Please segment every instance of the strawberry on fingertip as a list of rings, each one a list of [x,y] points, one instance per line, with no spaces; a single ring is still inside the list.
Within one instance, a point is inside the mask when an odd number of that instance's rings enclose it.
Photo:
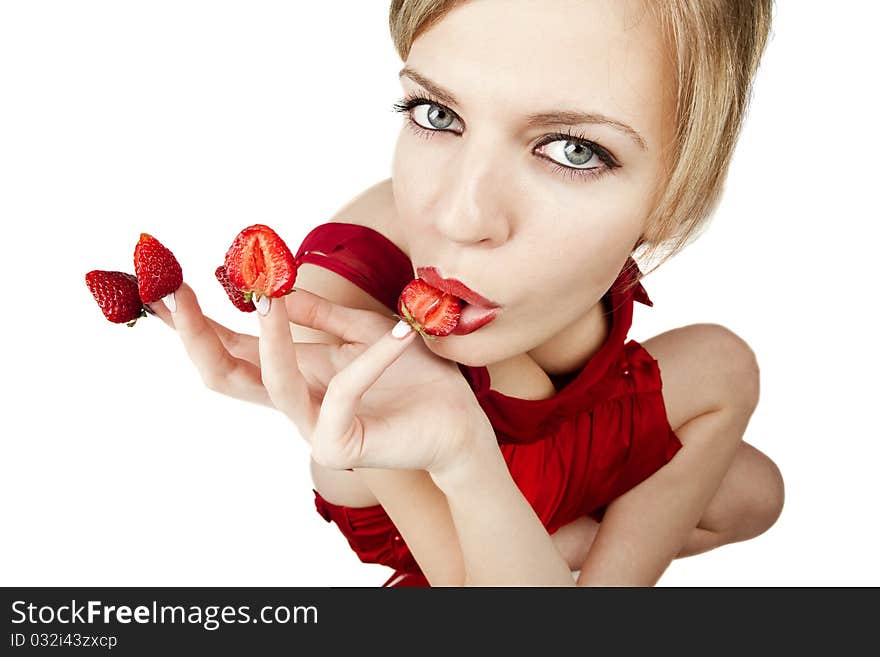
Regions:
[[[227,251],[224,261],[226,272],[232,285],[243,293],[245,299],[249,302],[262,296],[273,298],[281,297],[291,292],[295,283],[297,272],[297,264],[292,253],[280,236],[268,226],[261,224],[254,224],[242,230],[236,237]]]
[[[147,311],[138,293],[138,280],[134,275],[120,271],[92,270],[85,275],[86,284],[107,320],[114,323],[126,323],[129,327],[134,326],[138,318],[147,316]]]
[[[182,268],[172,252],[154,237],[146,233],[141,233],[140,238],[135,248],[134,255],[134,264],[140,298],[145,303],[151,303],[159,300],[177,290],[182,282]]]
[[[220,283],[224,289],[229,299],[237,309],[243,312],[255,312],[254,304],[248,300],[243,292],[232,284],[227,273],[225,265],[221,265],[216,268],[214,273],[216,278]]]

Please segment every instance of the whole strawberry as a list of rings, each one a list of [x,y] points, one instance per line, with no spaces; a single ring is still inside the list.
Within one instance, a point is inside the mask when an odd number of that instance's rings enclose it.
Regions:
[[[105,316],[110,321],[116,323],[127,323],[129,327],[134,326],[138,318],[145,317],[147,313],[138,293],[138,282],[135,276],[128,273],[117,271],[93,270],[84,275],[86,284]]]
[[[233,285],[230,281],[224,265],[219,265],[215,271],[215,276],[222,286],[231,302],[240,310],[244,312],[252,312],[256,310],[254,304],[246,298],[245,294]]]
[[[424,337],[433,339],[451,334],[458,324],[461,314],[461,301],[455,296],[437,289],[422,280],[417,278],[409,282],[402,291],[398,300],[398,313],[397,318],[405,320]]]
[[[140,238],[135,248],[134,255],[135,274],[138,282],[140,298],[145,303],[152,303],[177,290],[182,283],[182,269],[172,252],[163,245],[154,237],[146,233],[141,233]]]
[[[283,296],[292,291],[297,276],[297,264],[292,253],[280,236],[268,226],[260,224],[254,224],[242,230],[236,237],[225,255],[224,264],[229,280],[234,287],[243,293],[246,301],[250,302],[264,296],[275,298]]]

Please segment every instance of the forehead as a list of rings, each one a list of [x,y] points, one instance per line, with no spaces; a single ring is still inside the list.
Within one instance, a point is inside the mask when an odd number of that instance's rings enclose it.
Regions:
[[[537,111],[561,109],[599,112],[628,123],[644,135],[650,144],[660,127],[664,94],[669,95],[668,54],[655,18],[641,0],[473,0],[459,4],[413,42],[406,64],[452,92],[459,102],[458,108],[472,119],[485,112],[487,117],[515,122],[517,118]]]

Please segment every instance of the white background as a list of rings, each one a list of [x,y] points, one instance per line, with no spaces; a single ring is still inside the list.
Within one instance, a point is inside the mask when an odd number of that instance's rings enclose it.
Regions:
[[[83,282],[89,269],[132,269],[132,251],[141,230],[155,235],[175,252],[206,313],[241,331],[257,332],[257,319],[232,309],[212,275],[233,236],[244,226],[258,221],[276,227],[291,247],[362,190],[387,176],[401,117],[389,110],[401,94],[396,74],[401,65],[387,30],[388,1],[299,2],[51,2],[7,0],[0,5],[0,215],[2,222],[3,337],[0,583],[7,585],[380,585],[392,571],[383,566],[361,564],[337,529],[314,511],[306,444],[286,418],[269,409],[226,398],[205,388],[173,331],[149,317],[132,329],[106,322]],[[772,530],[753,540],[673,562],[659,585],[880,585],[876,504],[880,434],[877,427],[877,203],[876,27],[880,14],[872,3],[781,2],[723,201],[709,229],[695,244],[644,281],[655,307],[637,306],[630,337],[641,341],[677,326],[700,322],[722,323],[750,342],[760,362],[762,398],[744,438],[775,459],[785,476],[787,500],[782,516]]]

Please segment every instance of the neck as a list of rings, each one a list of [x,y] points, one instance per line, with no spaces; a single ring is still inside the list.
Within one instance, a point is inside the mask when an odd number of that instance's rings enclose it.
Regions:
[[[598,352],[610,333],[610,315],[604,301],[600,300],[597,304],[581,317],[542,344],[527,353],[547,375],[557,377],[579,372],[593,355]]]

